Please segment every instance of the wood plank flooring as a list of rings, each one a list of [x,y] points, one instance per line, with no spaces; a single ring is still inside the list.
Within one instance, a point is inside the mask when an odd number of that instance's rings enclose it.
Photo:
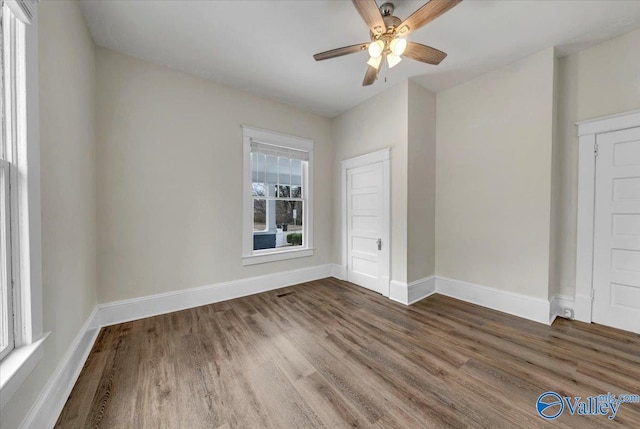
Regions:
[[[613,422],[602,416],[572,416],[566,413],[550,423],[538,416],[534,404],[541,393],[551,390],[563,395],[584,397],[606,393],[640,393],[640,336],[606,327],[559,319],[550,327],[438,295],[407,307],[359,287],[333,279],[325,279],[257,295],[103,328],[57,423],[57,428],[275,428],[348,427],[397,428],[640,427],[640,404],[623,404]]]

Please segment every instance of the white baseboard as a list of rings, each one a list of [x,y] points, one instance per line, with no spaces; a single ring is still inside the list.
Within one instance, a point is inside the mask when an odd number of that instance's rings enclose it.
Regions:
[[[389,298],[406,305],[410,305],[431,295],[436,292],[436,276],[430,276],[410,283],[406,283],[393,280],[390,283],[390,289]]]
[[[550,302],[546,300],[457,280],[438,276],[431,276],[408,284],[396,281],[391,281],[389,298],[406,305],[410,305],[436,293],[454,298],[545,324],[549,324],[554,320],[550,318]],[[569,306],[566,302],[562,301],[562,306]]]
[[[389,298],[394,301],[407,305],[408,305],[408,287],[407,283],[394,280],[390,280],[390,289]]]
[[[72,343],[67,353],[61,361],[20,426],[21,429],[46,429],[53,428],[60,414],[92,348],[101,327],[200,306],[241,297],[332,276],[335,265],[328,264],[318,266],[248,278],[206,286],[97,305]]]
[[[347,277],[347,270],[346,266],[339,265],[337,264],[333,264],[332,267],[332,277],[334,277],[340,280],[346,281]]]
[[[98,317],[98,309],[95,307],[64,356],[20,426],[20,429],[53,428],[77,380],[99,332]]]
[[[574,315],[575,319],[587,323],[592,323],[592,304],[593,300],[590,295],[585,295],[576,293],[574,305]]]
[[[435,275],[425,278],[412,282],[408,284],[408,304],[412,304],[429,296],[436,293],[436,286],[437,284]]]
[[[440,294],[517,316],[545,324],[550,324],[550,304],[548,300],[528,296],[461,281],[438,276],[436,280],[436,292]]]
[[[177,311],[250,295],[297,284],[330,277],[334,268],[331,264],[311,267],[248,278],[205,286],[107,303],[98,305],[101,326],[106,326]]]
[[[549,324],[552,324],[556,317],[560,317],[572,319],[574,316],[574,309],[575,305],[574,298],[570,296],[556,294],[551,297],[550,302],[550,311]],[[567,310],[568,310],[570,314],[567,314]]]

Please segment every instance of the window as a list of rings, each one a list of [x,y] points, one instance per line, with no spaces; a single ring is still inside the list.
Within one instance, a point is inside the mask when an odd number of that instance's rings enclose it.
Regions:
[[[0,360],[14,349],[13,302],[11,264],[11,203],[10,182],[11,164],[9,151],[3,131],[0,135]],[[3,85],[5,73],[4,66],[4,50],[3,18],[0,14],[0,94],[4,94]],[[5,130],[5,112],[4,105],[5,97],[0,96],[1,130]]]
[[[1,0],[0,27],[0,256],[0,410],[5,406],[43,355],[43,344],[48,334],[43,334],[42,311],[41,250],[39,148],[37,24],[30,22],[35,18],[36,4],[35,0]]]
[[[313,255],[312,218],[312,184],[313,142],[309,140],[243,126],[244,158],[244,183],[243,264],[248,265]]]

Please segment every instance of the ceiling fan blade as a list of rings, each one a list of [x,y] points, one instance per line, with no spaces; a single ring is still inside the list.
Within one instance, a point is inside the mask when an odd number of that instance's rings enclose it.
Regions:
[[[319,61],[334,58],[345,55],[347,55],[366,50],[368,47],[369,43],[360,43],[362,44],[353,45],[334,49],[316,54],[313,56],[316,61]]]
[[[430,1],[417,10],[397,27],[398,29],[398,34],[403,37],[432,21],[460,3],[463,0],[430,0]]]
[[[447,55],[447,54],[434,48],[421,44],[414,42],[407,42],[407,46],[403,54],[405,56],[414,60],[434,65],[438,65]]]
[[[386,27],[378,6],[375,0],[352,0],[354,6],[361,16],[371,31],[374,35],[379,35],[385,32]]]
[[[363,82],[362,86],[368,86],[374,83],[377,78],[378,72],[374,67],[368,66]]]

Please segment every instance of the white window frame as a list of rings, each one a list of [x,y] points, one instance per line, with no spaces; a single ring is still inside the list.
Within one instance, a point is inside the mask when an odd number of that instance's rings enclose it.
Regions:
[[[0,271],[3,277],[1,280],[6,286],[7,291],[0,291],[0,304],[4,307],[2,316],[8,318],[0,322],[0,326],[4,326],[0,334],[2,338],[2,343],[6,343],[6,347],[0,350],[0,361],[15,349],[15,337],[14,320],[12,284],[12,266],[11,262],[12,258],[11,233],[11,188],[10,184],[11,176],[11,163],[5,159],[0,159],[0,173],[2,185],[0,192],[5,200],[5,206],[1,215],[4,219],[4,224],[0,223],[1,233],[5,238],[0,240],[0,245],[2,245],[3,259],[0,263],[1,268]]]
[[[14,349],[0,361],[0,411],[6,405],[44,355],[43,344],[49,333],[43,333],[41,233],[40,167],[39,127],[38,33],[36,0],[6,0],[2,6],[4,39],[4,82],[5,120],[4,139],[10,152],[11,172],[11,232],[13,289]]]
[[[307,139],[283,134],[249,126],[242,125],[243,137],[243,244],[242,265],[252,265],[303,257],[308,257],[314,255],[313,236],[313,149],[314,141]],[[309,158],[306,169],[303,169],[303,191],[305,198],[303,213],[303,246],[297,246],[293,249],[289,247],[273,249],[253,250],[253,211],[252,180],[251,147],[252,142],[267,144],[284,148],[308,152]]]

